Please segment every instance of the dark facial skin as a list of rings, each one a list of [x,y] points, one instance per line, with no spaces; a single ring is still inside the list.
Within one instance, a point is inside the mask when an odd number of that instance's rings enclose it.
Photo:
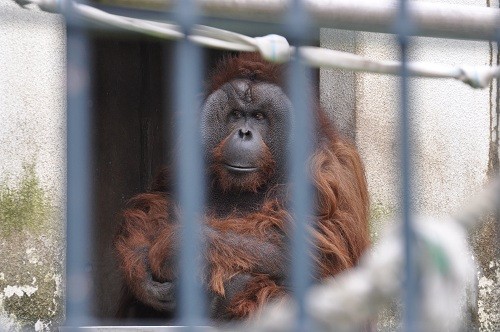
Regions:
[[[279,86],[263,82],[253,82],[248,80],[238,79],[225,84],[209,96],[203,106],[201,114],[201,135],[205,153],[209,154],[223,139],[227,137],[235,130],[240,128],[246,124],[248,129],[257,130],[275,158],[280,159],[286,156],[283,154],[290,125],[291,102]]]
[[[217,214],[223,215],[235,209],[239,211],[247,211],[260,203],[267,189],[286,180],[286,161],[288,141],[288,135],[291,124],[291,102],[280,87],[269,83],[252,81],[245,79],[238,79],[227,83],[210,95],[203,106],[201,114],[201,133],[207,164],[211,165],[219,164],[220,168],[218,172],[211,172],[208,176],[209,189],[207,193],[209,206],[215,209]],[[214,149],[220,147],[220,160],[214,160]],[[266,157],[266,150],[273,163],[270,170],[270,163]],[[225,188],[219,184],[222,180],[230,184]],[[259,184],[256,189],[248,184],[252,181]],[[223,200],[225,204],[219,204]]]
[[[261,134],[268,130],[268,125],[265,123],[266,119],[262,111],[257,110],[253,111],[247,111],[233,110],[229,115],[228,123],[230,127],[234,128],[228,137],[228,140],[223,151],[224,166],[230,173],[238,174],[249,173],[258,171],[260,158],[261,159],[264,153],[263,148],[263,140]]]

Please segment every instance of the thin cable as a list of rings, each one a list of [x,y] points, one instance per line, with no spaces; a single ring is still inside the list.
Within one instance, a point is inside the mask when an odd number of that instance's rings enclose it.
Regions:
[[[295,52],[295,48],[287,43],[285,38],[277,35],[271,35],[253,38],[241,34],[202,25],[195,25],[187,38],[194,43],[206,47],[234,51],[258,51],[267,61],[282,62],[288,61]],[[312,67],[329,68],[394,75],[398,75],[401,71],[401,63],[397,61],[383,61],[371,59],[350,53],[309,46],[301,46],[299,50],[303,62]],[[104,23],[118,28],[141,33],[158,38],[173,40],[178,40],[186,37],[177,24],[145,20],[111,14],[90,6],[72,2],[75,12],[91,22]],[[500,78],[500,66],[453,66],[441,64],[419,62],[417,63],[407,63],[407,72],[409,76],[433,78],[450,78],[462,81],[474,88],[487,88],[493,80]],[[36,4],[43,10],[52,12],[60,10],[56,0],[27,0],[23,2]]]

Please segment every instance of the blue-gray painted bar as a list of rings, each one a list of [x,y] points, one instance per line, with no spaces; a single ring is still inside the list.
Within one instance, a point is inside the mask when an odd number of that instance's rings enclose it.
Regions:
[[[89,324],[91,320],[90,300],[91,294],[90,248],[92,243],[91,238],[91,179],[91,137],[89,101],[89,89],[88,46],[86,31],[71,25],[71,20],[75,18],[67,10],[66,17],[68,22],[67,35],[67,195],[66,266],[66,326],[76,326]]]
[[[403,223],[404,268],[403,315],[404,331],[419,331],[418,317],[419,315],[418,284],[417,270],[414,246],[415,236],[411,215],[412,205],[412,181],[411,140],[409,106],[408,61],[408,57],[409,37],[413,29],[413,25],[408,12],[407,0],[400,0],[398,16],[396,23],[396,27],[400,46],[401,70],[400,105],[401,109],[400,116],[400,137],[401,147],[400,151],[401,165],[401,199]]]
[[[293,184],[292,201],[292,213],[294,221],[294,229],[291,241],[292,249],[292,258],[291,278],[293,289],[293,293],[297,306],[297,316],[295,326],[295,331],[309,331],[311,327],[306,313],[305,302],[306,292],[312,281],[312,261],[310,255],[311,246],[308,239],[310,235],[309,230],[312,213],[312,191],[310,185],[309,173],[307,169],[308,165],[308,159],[311,149],[312,124],[311,105],[311,91],[306,81],[306,69],[300,58],[300,54],[295,54],[293,59],[290,63],[290,73],[288,78],[291,100],[294,107],[293,120],[293,127],[291,139],[292,144],[289,158],[290,172],[289,176]],[[306,18],[300,1],[294,0],[291,5],[285,28],[289,31],[289,38],[296,47],[305,41],[305,28]]]
[[[307,331],[307,320],[304,303],[307,290],[311,283],[312,269],[311,259],[309,255],[311,248],[308,241],[312,202],[312,192],[310,186],[310,179],[306,168],[311,145],[312,117],[308,109],[310,105],[308,91],[305,81],[305,69],[298,58],[291,62],[290,88],[292,101],[294,107],[294,115],[295,127],[292,133],[293,137],[293,146],[289,157],[290,163],[290,177],[293,183],[292,202],[292,209],[294,221],[294,229],[292,241],[292,273],[291,277],[294,295],[298,307],[297,326],[297,331]]]
[[[200,281],[200,274],[201,262],[199,258],[201,225],[203,211],[204,193],[204,177],[200,140],[200,132],[198,122],[198,114],[200,107],[198,100],[201,89],[201,49],[186,40],[181,40],[176,44],[175,71],[174,79],[176,83],[175,88],[176,134],[177,172],[177,189],[181,210],[181,250],[179,263],[180,273],[180,286],[179,303],[180,323],[189,327],[193,330],[204,323],[204,314],[205,302]],[[185,31],[189,30],[197,19],[194,1],[179,1],[178,16],[178,21]]]

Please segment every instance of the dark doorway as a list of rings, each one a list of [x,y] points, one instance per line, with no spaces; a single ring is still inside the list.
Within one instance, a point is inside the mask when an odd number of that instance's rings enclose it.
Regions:
[[[116,313],[122,287],[122,280],[119,268],[113,252],[113,240],[121,219],[121,212],[127,200],[138,193],[147,191],[152,179],[164,163],[169,163],[172,148],[173,94],[173,61],[175,49],[175,43],[150,39],[139,35],[125,36],[109,34],[107,35],[93,35],[90,42],[91,59],[92,95],[89,106],[93,116],[93,189],[93,217],[92,269],[94,277],[94,294],[93,313],[101,322],[112,321]],[[205,51],[205,73],[214,66],[223,53],[219,51]]]
[[[91,43],[92,57],[92,98],[90,107],[93,111],[94,187],[93,263],[95,303],[93,307],[95,316],[102,319],[110,319],[114,317],[122,286],[120,272],[113,253],[113,238],[120,221],[120,215],[126,201],[135,194],[146,190],[154,174],[167,157],[171,141],[169,132],[162,127],[168,128],[171,121],[170,112],[165,119],[163,108],[171,108],[170,88],[165,83],[169,81],[161,77],[168,72],[172,50],[172,45],[138,37],[126,39],[114,36],[94,36]]]

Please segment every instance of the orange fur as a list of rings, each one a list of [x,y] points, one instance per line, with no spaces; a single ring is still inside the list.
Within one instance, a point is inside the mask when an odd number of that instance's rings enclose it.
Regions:
[[[290,218],[286,210],[282,209],[276,210],[275,207],[276,202],[266,201],[260,211],[243,216],[230,216],[222,219],[213,217],[207,219],[207,223],[211,228],[221,234],[233,232],[241,234],[261,240],[283,246],[282,239],[276,234],[276,229],[286,231],[286,223]],[[256,268],[255,264],[259,261],[255,253],[228,245],[212,237],[209,241],[211,246],[205,255],[209,263],[211,273],[209,277],[209,283],[213,291],[221,295],[225,294],[223,286],[224,282],[228,280],[238,273],[245,272],[251,272]]]
[[[249,282],[249,286],[241,293],[236,296],[227,307],[229,319],[237,319],[243,317],[249,317],[258,316],[258,315],[265,304],[272,300],[284,297],[287,293],[285,287],[275,284],[277,283],[265,275],[257,275]]]
[[[135,288],[140,280],[143,280],[146,276],[146,266],[144,261],[151,246],[152,241],[157,238],[158,230],[162,229],[171,223],[170,217],[167,207],[166,193],[147,193],[143,194],[139,194],[128,202],[128,208],[123,212],[124,222],[115,240],[115,248],[120,259],[121,268],[124,272],[124,276],[128,284]]]
[[[310,174],[315,190],[314,226],[311,230],[315,250],[314,258],[319,279],[332,276],[357,264],[361,253],[369,246],[368,217],[368,192],[363,166],[355,147],[336,134],[334,129],[323,112],[318,107],[310,113],[317,127],[317,144],[310,158]],[[252,278],[243,291],[234,298],[227,312],[233,318],[241,318],[254,315],[268,300],[285,295],[285,289],[269,276],[255,273],[259,260],[255,253],[226,241],[223,234],[240,234],[285,248],[285,238],[289,235],[292,219],[286,207],[286,198],[277,198],[270,190],[260,209],[246,214],[236,212],[223,218],[207,214],[203,222],[215,232],[206,234],[208,243],[204,253],[207,262],[206,281],[211,290],[221,296],[225,296],[224,283],[240,273],[250,274]],[[176,279],[176,266],[172,263],[176,254],[178,229],[176,207],[165,193],[155,191],[150,193],[141,194],[130,200],[124,214],[124,222],[115,244],[127,284],[136,292],[141,292],[137,284],[145,277],[148,266],[157,280],[163,281]],[[235,78],[248,78],[253,80],[281,84],[283,66],[267,63],[254,54],[245,54],[226,59],[215,72],[208,89],[209,93]],[[274,171],[273,157],[268,149],[262,165],[266,170],[258,176],[236,184],[243,189],[257,192]],[[224,183],[223,166],[217,164],[211,169],[222,180],[221,187],[230,190],[235,183]],[[165,169],[158,177],[152,189],[161,190],[168,187],[165,182],[169,177]],[[214,160],[218,160],[223,141],[213,152]]]
[[[222,59],[211,75],[207,89],[207,95],[208,95],[220,88],[224,84],[238,78],[245,79],[249,79],[253,81],[261,81],[283,86],[283,66],[264,61],[258,53],[242,53],[237,56],[229,56]]]

